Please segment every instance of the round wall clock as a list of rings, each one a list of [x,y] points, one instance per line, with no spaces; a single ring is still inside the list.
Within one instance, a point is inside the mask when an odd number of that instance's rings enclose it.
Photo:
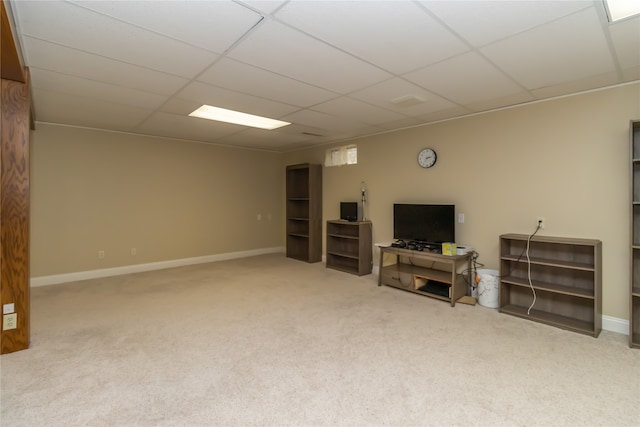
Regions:
[[[418,154],[417,160],[419,165],[424,168],[429,168],[434,166],[436,162],[437,158],[436,152],[430,148],[423,148]]]

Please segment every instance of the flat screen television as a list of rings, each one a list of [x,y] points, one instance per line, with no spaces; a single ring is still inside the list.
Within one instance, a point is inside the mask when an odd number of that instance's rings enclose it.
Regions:
[[[394,233],[394,238],[398,240],[423,242],[427,243],[438,244],[445,242],[455,242],[455,205],[443,204],[394,204],[394,213],[393,217]]]

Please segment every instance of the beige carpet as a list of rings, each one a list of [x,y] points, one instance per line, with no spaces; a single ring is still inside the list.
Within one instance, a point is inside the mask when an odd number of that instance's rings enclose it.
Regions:
[[[32,290],[32,349],[1,356],[1,426],[444,426],[572,426],[581,425],[622,426],[640,425],[640,351],[628,349],[626,336],[604,331],[597,339],[516,318],[479,306],[455,305],[378,285],[374,275],[358,277],[325,268],[321,263],[309,265],[278,254],[195,266],[36,288]]]

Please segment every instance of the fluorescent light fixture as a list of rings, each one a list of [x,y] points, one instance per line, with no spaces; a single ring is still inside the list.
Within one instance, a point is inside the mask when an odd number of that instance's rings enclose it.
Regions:
[[[604,0],[604,1],[608,15],[610,21],[613,22],[630,17],[634,15],[640,14],[640,0]]]
[[[270,130],[276,129],[291,124],[291,123],[263,117],[235,111],[207,105],[203,105],[188,115],[188,116],[218,121],[253,127]]]

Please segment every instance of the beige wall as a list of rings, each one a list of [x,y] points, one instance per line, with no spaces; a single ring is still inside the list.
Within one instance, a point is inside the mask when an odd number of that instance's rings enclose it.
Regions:
[[[31,276],[35,277],[137,264],[283,246],[282,209],[284,171],[281,154],[117,133],[42,124],[32,134]],[[106,250],[106,258],[101,260],[96,256],[99,250]],[[137,255],[131,256],[131,248],[137,248]],[[263,216],[261,221],[256,220],[259,213]]]
[[[455,203],[457,212],[465,213],[465,224],[456,224],[457,242],[475,247],[487,268],[498,269],[498,238],[500,234],[512,232],[529,234],[534,231],[538,215],[546,217],[546,228],[539,234],[570,237],[596,238],[603,241],[603,311],[605,315],[628,319],[629,266],[630,253],[629,222],[629,120],[640,119],[640,85],[634,84],[425,126],[351,141],[358,144],[358,165],[323,169],[324,220],[339,218],[339,201],[358,199],[360,182],[364,180],[369,188],[367,217],[373,221],[373,242],[391,241],[393,237],[392,222],[392,205],[396,202],[437,203]],[[288,153],[284,163],[316,162],[323,163],[325,147]],[[429,170],[420,169],[416,161],[417,152],[424,147],[433,147],[439,156],[436,166]]]
[[[350,141],[358,144],[359,165],[323,169],[323,219],[338,218],[340,200],[357,200],[361,181],[365,181],[369,189],[367,217],[374,222],[374,241],[392,241],[392,206],[394,202],[455,203],[457,212],[465,213],[465,224],[457,224],[457,243],[472,245],[480,254],[480,261],[490,268],[498,269],[498,235],[509,232],[532,233],[537,216],[544,216],[548,225],[540,234],[601,239],[603,243],[603,314],[628,319],[629,249],[629,120],[640,118],[640,85],[634,84]],[[281,154],[116,133],[39,124],[32,138],[31,272],[34,277],[280,246],[284,244],[284,165],[305,162],[322,163],[327,146]],[[438,151],[438,163],[432,170],[422,170],[415,161],[418,150],[429,145]],[[99,261],[96,251],[105,250],[108,257]],[[137,248],[137,256],[129,254],[132,247]]]

